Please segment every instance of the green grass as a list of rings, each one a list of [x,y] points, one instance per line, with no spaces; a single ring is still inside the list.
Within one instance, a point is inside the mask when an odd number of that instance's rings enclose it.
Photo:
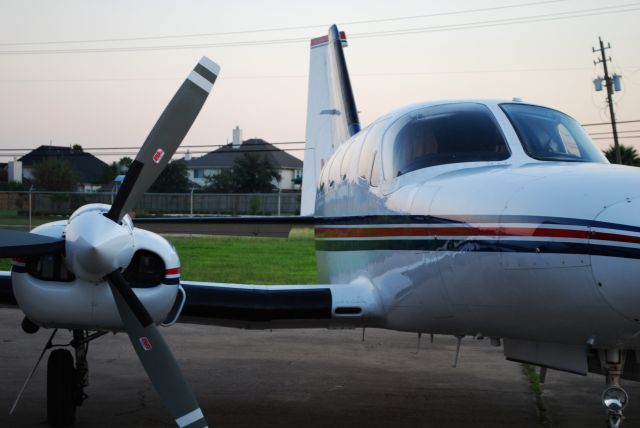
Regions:
[[[0,210],[0,227],[7,227],[28,230],[29,222],[28,215],[18,215],[17,210]],[[49,222],[61,220],[65,220],[68,216],[32,216],[32,227]]]
[[[539,422],[540,426],[545,427],[551,427],[551,421],[548,415],[544,404],[543,395],[543,386],[540,381],[540,377],[536,369],[536,367],[528,364],[523,364],[522,367],[523,372],[529,381],[530,388],[535,398]]]
[[[278,238],[232,237],[168,237],[169,241],[175,246],[181,261],[182,278],[186,280],[233,283],[264,284],[312,284],[318,282],[312,229],[293,230],[288,239]],[[9,259],[0,259],[0,270],[9,270],[10,264]]]
[[[234,283],[265,284],[297,284],[318,283],[318,276],[316,266],[314,244],[311,231],[298,231],[291,234],[290,238],[216,237],[169,237],[169,241],[175,246],[180,257],[182,268],[182,278],[188,280]]]

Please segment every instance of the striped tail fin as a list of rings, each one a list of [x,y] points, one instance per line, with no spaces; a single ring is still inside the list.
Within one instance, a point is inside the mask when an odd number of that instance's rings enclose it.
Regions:
[[[306,140],[302,189],[301,215],[313,215],[315,210],[316,189],[322,168],[337,147],[361,129],[342,46],[346,44],[346,35],[333,24],[327,36],[311,39],[311,45],[306,132]]]

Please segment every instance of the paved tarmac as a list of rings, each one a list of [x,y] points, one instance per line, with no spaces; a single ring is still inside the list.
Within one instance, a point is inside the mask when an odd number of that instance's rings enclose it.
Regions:
[[[362,330],[311,330],[249,331],[207,326],[177,325],[162,331],[192,385],[211,426],[220,427],[412,427],[542,427],[533,394],[519,364],[505,361],[501,349],[470,338],[463,340],[458,369],[451,368],[455,351],[455,339],[437,335],[433,344],[424,335],[420,352],[416,353],[417,335],[369,329],[362,343]],[[89,398],[78,410],[76,427],[175,427],[174,423],[150,384],[125,335],[106,336],[91,344],[89,353],[90,375]],[[14,416],[7,415],[16,394],[49,335],[49,330],[30,336],[20,330],[21,314],[18,310],[0,309],[0,427],[46,427],[45,360],[31,382]],[[583,377],[550,371],[545,391],[545,404],[554,427],[602,427],[604,423],[599,397],[603,383],[600,376]],[[628,388],[631,398],[626,426],[640,426],[640,387]],[[67,340],[70,334],[62,332],[59,340]]]

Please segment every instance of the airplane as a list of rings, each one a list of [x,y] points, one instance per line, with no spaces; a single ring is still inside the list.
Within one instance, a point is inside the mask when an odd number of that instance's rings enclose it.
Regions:
[[[632,167],[610,164],[575,120],[560,111],[519,100],[451,100],[420,103],[390,112],[361,129],[343,49],[347,37],[332,25],[327,35],[310,41],[310,68],[301,217],[283,219],[252,218],[132,220],[128,213],[166,165],[190,127],[218,75],[220,67],[203,57],[169,104],[137,155],[112,205],[91,204],[78,209],[68,220],[38,226],[29,233],[4,231],[0,234],[0,257],[12,257],[12,272],[0,275],[0,304],[21,309],[25,315],[22,327],[29,334],[40,328],[54,329],[41,359],[58,329],[72,329],[75,360],[66,348],[50,352],[47,379],[47,398],[49,423],[55,427],[72,426],[86,386],[88,344],[109,332],[126,332],[152,383],[180,427],[207,427],[205,416],[156,326],[184,322],[262,329],[316,327],[372,327],[412,332],[488,338],[503,349],[506,359],[584,375],[591,372],[606,376],[602,398],[609,428],[622,426],[628,395],[620,385],[621,379],[640,380],[640,293],[631,280],[640,273],[640,172]],[[180,279],[179,256],[165,239],[150,231],[161,225],[177,228],[202,223],[218,228],[246,223],[255,228],[293,223],[313,225],[320,284],[271,286],[188,281]]]

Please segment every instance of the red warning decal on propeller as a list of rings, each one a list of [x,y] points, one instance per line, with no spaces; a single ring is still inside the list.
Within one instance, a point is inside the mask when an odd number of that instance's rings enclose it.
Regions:
[[[145,351],[150,351],[152,348],[152,346],[150,342],[147,337],[141,337],[140,336],[139,341],[142,347]]]
[[[152,160],[157,164],[161,161],[165,154],[165,152],[160,148],[158,148],[154,154]]]

